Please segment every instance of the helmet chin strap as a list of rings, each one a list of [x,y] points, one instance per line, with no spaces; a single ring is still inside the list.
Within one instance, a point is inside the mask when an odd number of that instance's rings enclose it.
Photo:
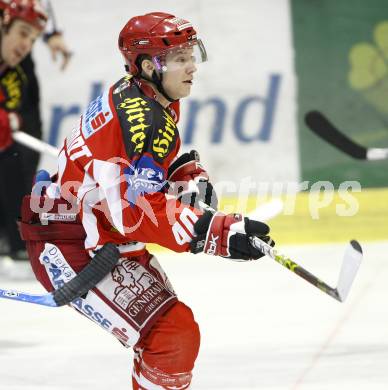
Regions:
[[[159,77],[159,73],[154,70],[153,69],[152,78],[150,79],[142,74],[141,77],[148,81],[153,83],[156,87],[159,92],[171,103],[177,101],[177,99],[174,99],[169,96],[165,90],[162,84],[163,75],[161,72]]]

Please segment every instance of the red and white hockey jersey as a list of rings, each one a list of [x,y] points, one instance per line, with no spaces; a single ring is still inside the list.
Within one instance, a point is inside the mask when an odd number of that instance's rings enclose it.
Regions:
[[[125,245],[125,252],[144,252],[145,243],[156,243],[178,252],[187,251],[193,235],[193,226],[199,212],[174,200],[166,198],[167,170],[179,151],[180,141],[174,110],[165,110],[152,96],[152,90],[127,76],[120,80],[101,96],[91,102],[66,140],[59,156],[58,165],[58,180],[61,196],[72,203],[77,203],[81,214],[82,222],[87,234],[85,246],[88,250],[96,249],[108,241]]]

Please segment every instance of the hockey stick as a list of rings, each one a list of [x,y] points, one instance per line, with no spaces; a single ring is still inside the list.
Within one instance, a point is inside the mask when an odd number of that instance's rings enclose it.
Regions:
[[[52,307],[59,307],[68,304],[78,297],[82,296],[97,285],[113,268],[117,263],[120,257],[120,253],[114,244],[108,243],[101,248],[91,261],[80,273],[67,283],[53,292],[39,295],[26,293],[13,290],[8,290],[0,289],[0,298],[4,298]]]
[[[254,247],[258,249],[266,255],[296,274],[322,291],[341,302],[345,301],[348,295],[353,282],[355,278],[363,257],[362,253],[362,249],[359,243],[354,240],[350,241],[346,249],[336,289],[335,287],[334,289],[286,256],[279,253],[267,243],[256,237],[251,237],[251,242]]]
[[[332,124],[323,114],[318,111],[309,111],[305,117],[305,122],[310,129],[317,135],[330,144],[343,152],[356,159],[365,160],[384,160],[388,159],[388,148],[368,148],[361,145],[350,139]]]
[[[59,153],[59,149],[55,147],[30,135],[24,132],[20,131],[16,131],[12,133],[14,139],[25,146],[38,152],[48,154],[53,157],[57,158]]]
[[[359,243],[355,240],[350,241],[345,252],[336,289],[327,284],[286,256],[277,252],[272,246],[255,236],[251,236],[250,241],[253,246],[264,254],[299,276],[328,295],[341,302],[345,301],[350,291],[353,282],[356,276],[363,257],[362,249]],[[215,210],[202,202],[199,203],[204,210],[215,212]],[[237,233],[246,234],[245,229],[241,230],[242,225],[235,227]]]

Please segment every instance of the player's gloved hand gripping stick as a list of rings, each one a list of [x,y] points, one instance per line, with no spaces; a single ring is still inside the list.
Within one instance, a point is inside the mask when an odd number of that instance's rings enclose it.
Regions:
[[[212,211],[208,209],[199,220],[195,223],[194,228],[197,235],[191,242],[191,249],[192,253],[196,253],[203,252],[210,255],[219,256],[238,261],[246,261],[259,259],[265,255],[260,249],[255,247],[250,241],[250,237],[256,236],[259,237],[271,247],[274,243],[269,236],[269,226],[264,223],[245,217],[240,214],[225,214],[221,212]]]

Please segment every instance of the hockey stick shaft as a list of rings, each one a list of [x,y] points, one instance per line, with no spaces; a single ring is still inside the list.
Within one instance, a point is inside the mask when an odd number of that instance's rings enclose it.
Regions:
[[[113,268],[117,263],[120,257],[120,253],[114,244],[105,244],[93,258],[89,264],[76,276],[71,280],[58,289],[50,293],[42,294],[32,294],[11,290],[0,289],[0,298],[3,298],[52,307],[59,307],[68,304],[78,297],[82,296],[97,285]]]
[[[12,290],[0,289],[0,298],[4,298],[28,303],[32,303],[52,307],[58,307],[58,306],[53,297],[53,293],[39,294],[33,294]]]
[[[388,148],[367,148],[357,143],[348,137],[335,126],[319,111],[309,111],[305,117],[305,121],[310,130],[312,131],[321,138],[333,146],[352,157],[356,159],[365,160],[384,160],[388,159]]]
[[[341,302],[345,300],[358,270],[362,257],[362,251],[360,246],[357,241],[352,241],[351,246],[353,256],[349,255],[345,257],[343,263],[337,288],[332,287],[308,271],[292,260],[287,256],[280,254],[271,246],[257,237],[251,237],[251,242],[254,247],[286,268],[299,276],[331,297]],[[357,255],[353,255],[354,252]]]
[[[268,244],[257,237],[252,237],[251,241],[254,247],[259,250],[267,256],[271,258],[292,272],[298,275],[311,284],[332,297],[337,300],[340,300],[337,291],[333,288],[324,282],[292,260],[287,256],[280,254],[272,247]]]
[[[59,149],[51,145],[32,136],[24,132],[20,131],[15,131],[12,135],[14,139],[25,146],[38,152],[47,154],[53,157],[57,158],[59,153]]]

